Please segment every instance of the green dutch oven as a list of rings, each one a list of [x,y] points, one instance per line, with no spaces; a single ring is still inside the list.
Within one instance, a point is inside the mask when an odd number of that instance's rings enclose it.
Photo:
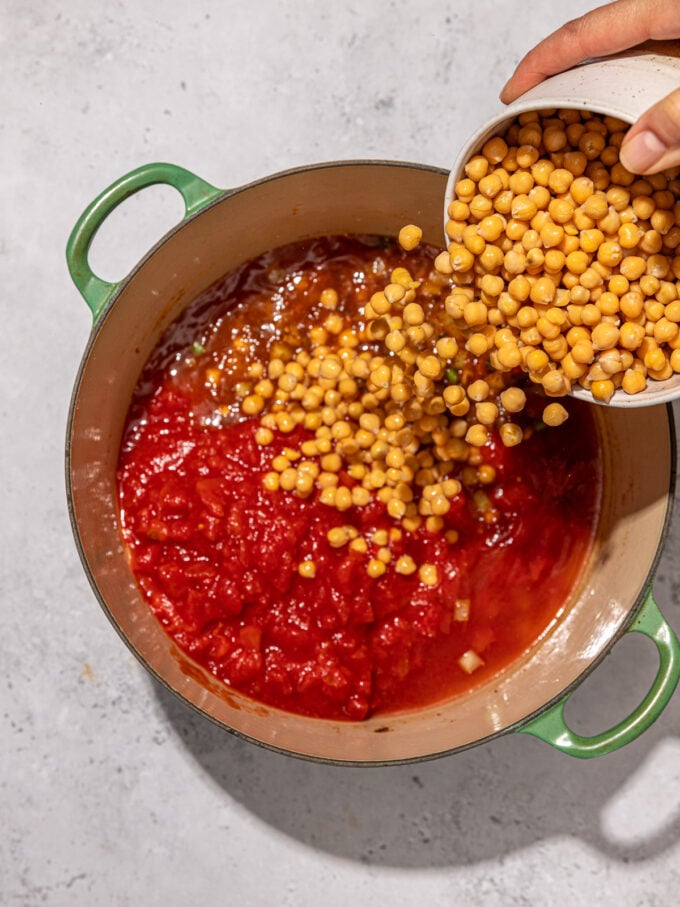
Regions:
[[[231,269],[269,249],[312,236],[341,233],[393,235],[408,221],[422,225],[426,242],[441,245],[441,210],[448,175],[444,170],[406,163],[358,160],[317,165],[275,174],[233,190],[220,190],[179,167],[159,162],[141,167],[117,180],[89,205],[77,223],[68,242],[67,259],[72,278],[92,312],[94,324],[76,379],[68,422],[66,449],[67,488],[73,532],[85,570],[100,605],[131,650],[159,681],[207,717],[240,736],[273,749],[311,759],[346,764],[382,764],[413,761],[453,753],[514,731],[535,736],[568,754],[585,759],[611,752],[635,739],[651,725],[666,706],[680,678],[680,644],[653,599],[651,583],[670,520],[676,463],[671,407],[658,406],[627,411],[604,407],[595,408],[606,478],[599,532],[588,564],[559,621],[508,669],[468,694],[422,709],[391,715],[376,715],[361,723],[318,720],[285,713],[253,701],[217,681],[176,647],[149,610],[131,573],[119,531],[115,473],[121,437],[132,393],[147,359],[166,328],[192,300]],[[594,737],[577,736],[565,723],[564,708],[571,694],[624,634],[641,633],[653,641],[659,653],[659,668],[648,694],[626,719]],[[110,213],[129,196],[155,183],[172,186],[182,195],[186,215],[121,282],[107,282],[94,275],[87,261],[93,236]],[[654,468],[639,469],[653,450]]]

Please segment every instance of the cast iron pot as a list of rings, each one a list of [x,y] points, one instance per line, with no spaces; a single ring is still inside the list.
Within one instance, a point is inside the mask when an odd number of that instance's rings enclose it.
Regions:
[[[667,704],[680,678],[680,644],[652,598],[651,582],[670,518],[675,470],[674,434],[671,410],[663,406],[629,410],[596,407],[606,482],[600,530],[586,569],[560,620],[514,665],[473,692],[431,707],[388,716],[378,715],[360,723],[319,720],[292,715],[255,702],[225,686],[184,655],[166,635],[142,597],[131,572],[119,532],[115,473],[121,436],[131,396],[145,362],[165,329],[189,302],[231,269],[273,247],[317,235],[343,233],[394,235],[405,222],[421,224],[425,240],[440,246],[442,208],[448,173],[435,168],[394,162],[351,161],[325,164],[282,172],[231,191],[217,189],[185,170],[169,164],[150,164],[121,177],[84,211],[68,241],[67,258],[71,275],[93,313],[94,325],[78,372],[69,415],[66,448],[68,500],[75,538],[86,573],[104,611],[132,651],[159,681],[209,718],[242,737],[280,751],[322,761],[359,764],[406,762],[456,752],[512,731],[531,734],[572,755],[585,758],[607,753],[631,741],[648,728]],[[624,721],[595,737],[579,737],[566,726],[563,709],[569,696],[625,632],[638,631],[655,641],[660,660],[657,676],[644,700]],[[122,282],[109,284],[95,276],[88,265],[88,250],[94,234],[113,209],[134,192],[162,182],[181,192],[187,217],[152,249]],[[640,467],[654,451],[654,468]]]

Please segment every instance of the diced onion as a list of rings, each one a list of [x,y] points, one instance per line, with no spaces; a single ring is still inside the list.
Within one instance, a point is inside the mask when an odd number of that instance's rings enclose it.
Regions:
[[[471,674],[485,663],[483,660],[474,650],[470,649],[465,652],[458,660],[458,664],[463,671],[468,674]]]
[[[454,606],[454,613],[453,617],[454,621],[461,622],[467,621],[469,619],[470,611],[470,599],[456,599]]]

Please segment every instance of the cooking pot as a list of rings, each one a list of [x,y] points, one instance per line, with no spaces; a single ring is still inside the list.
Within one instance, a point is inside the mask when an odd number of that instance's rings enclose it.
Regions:
[[[557,624],[507,670],[473,691],[430,707],[391,715],[376,715],[363,722],[339,722],[301,717],[257,703],[217,681],[178,649],[150,611],[132,575],[119,530],[115,473],[120,442],[131,397],[145,362],[167,327],[195,297],[233,268],[273,247],[318,235],[344,233],[395,235],[406,222],[421,224],[426,242],[441,246],[441,212],[448,173],[435,168],[397,162],[347,161],[285,171],[229,191],[217,189],[185,170],[169,164],[145,165],[114,182],[84,211],[68,241],[67,258],[71,275],[93,313],[94,324],[77,376],[68,421],[66,448],[68,499],[74,535],[86,573],[104,611],[132,651],[160,682],[209,718],[238,735],[278,751],[334,763],[379,764],[417,760],[459,751],[512,731],[533,734],[572,756],[589,757],[612,751],[635,738],[657,719],[680,679],[680,644],[653,600],[651,582],[670,518],[676,462],[671,409],[663,406],[631,410],[597,407],[595,413],[604,461],[605,484],[600,530],[580,581]],[[631,630],[652,638],[660,654],[659,670],[648,694],[628,718],[601,734],[584,739],[566,726],[563,709],[570,694],[608,653],[616,640]],[[119,284],[98,279],[87,262],[92,237],[112,210],[130,195],[157,182],[175,187],[183,198],[187,214]]]

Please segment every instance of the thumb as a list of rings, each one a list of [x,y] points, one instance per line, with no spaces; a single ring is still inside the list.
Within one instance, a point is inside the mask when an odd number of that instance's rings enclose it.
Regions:
[[[620,147],[620,160],[624,167],[633,173],[642,174],[651,174],[680,165],[680,89],[676,89],[672,93],[645,112],[627,133]]]

